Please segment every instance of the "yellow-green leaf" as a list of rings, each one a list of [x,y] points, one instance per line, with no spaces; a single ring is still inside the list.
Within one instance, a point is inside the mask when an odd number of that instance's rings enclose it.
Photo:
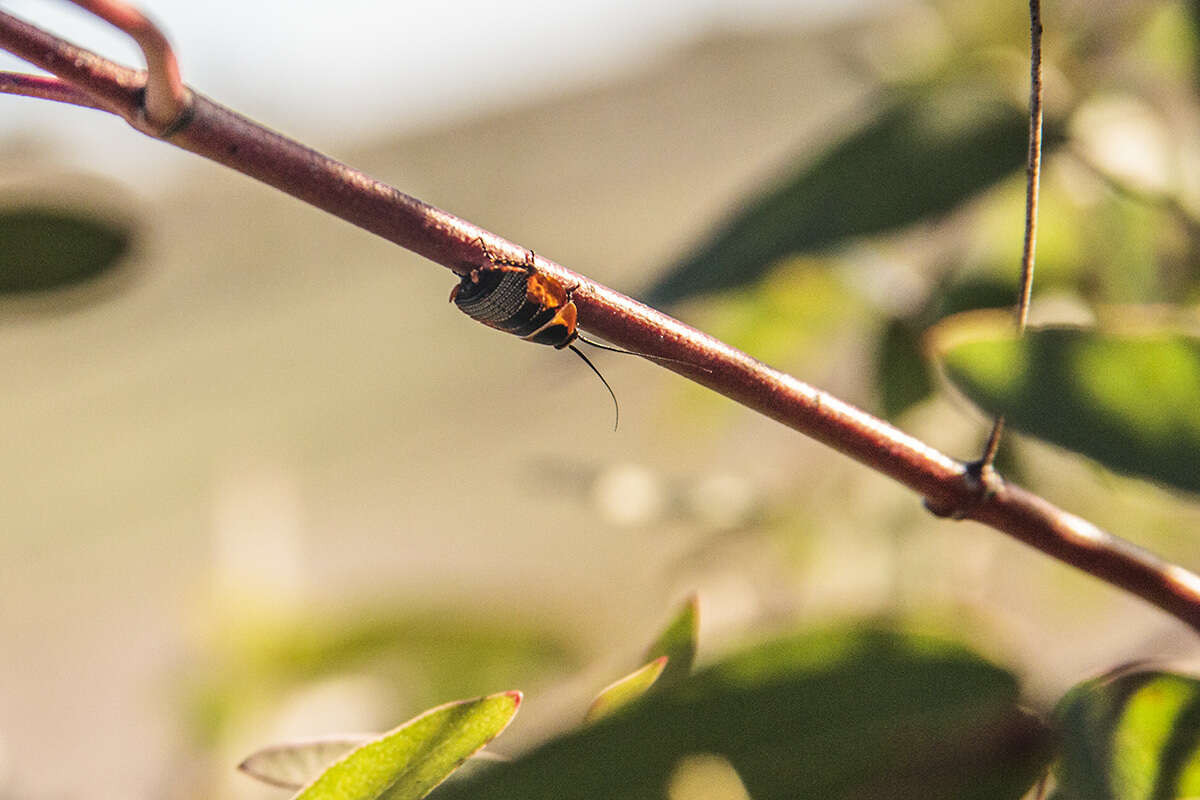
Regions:
[[[592,703],[585,717],[585,721],[592,722],[606,716],[627,705],[645,694],[663,673],[669,657],[661,656],[628,675],[616,681],[601,691]]]
[[[649,660],[664,656],[669,658],[658,683],[661,688],[675,684],[690,673],[696,656],[699,631],[699,597],[693,594],[683,605],[677,614],[647,651],[645,658]]]
[[[1165,800],[1200,797],[1200,679],[1167,672],[1136,670],[1098,678],[1077,685],[1062,699],[1054,715],[1061,734],[1061,756],[1056,768],[1058,796],[1065,800]]]
[[[521,698],[520,692],[508,692],[470,700],[454,702],[431,709],[394,730],[359,747],[327,769],[296,796],[295,800],[414,800],[425,796],[473,754],[488,743],[507,726],[517,711]]]
[[[328,767],[351,751],[374,738],[370,736],[350,736],[292,742],[266,747],[251,754],[238,765],[239,770],[256,779],[275,786],[297,790],[310,782]]]
[[[238,769],[249,776],[265,783],[287,789],[298,790],[313,780],[336,761],[340,759],[356,748],[379,737],[366,734],[309,739],[270,746],[253,753],[238,765]],[[471,771],[468,767],[472,764],[478,764],[481,769],[487,762],[508,761],[505,756],[490,750],[482,750],[475,753],[465,765],[452,775],[451,780]]]

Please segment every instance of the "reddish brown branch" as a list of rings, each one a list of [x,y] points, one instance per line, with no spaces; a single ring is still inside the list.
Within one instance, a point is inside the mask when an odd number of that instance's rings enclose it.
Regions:
[[[4,72],[0,72],[0,93],[17,95],[71,104],[91,108],[103,109],[103,107],[94,102],[89,95],[69,83],[53,77]]]
[[[1155,555],[1100,529],[1088,521],[1060,509],[1041,497],[1013,484],[1003,483],[988,500],[975,508],[968,517],[1009,534],[1031,546],[1099,578],[1148,600],[1199,630],[1200,576],[1184,568],[1164,561]]]
[[[168,128],[186,111],[189,101],[189,93],[182,83],[177,60],[170,44],[163,32],[139,10],[117,0],[71,0],[76,4],[128,34],[141,49],[147,65],[143,106],[146,121],[158,131]]]
[[[103,109],[123,117],[134,127],[147,135],[158,136],[168,132],[185,120],[190,107],[191,93],[182,83],[176,58],[166,38],[158,28],[139,11],[118,0],[72,0],[79,6],[95,14],[131,36],[141,49],[147,62],[147,71],[138,71],[117,64],[59,38],[4,12],[0,12],[0,46],[66,81],[88,97],[89,101],[75,104]],[[63,102],[74,102],[63,97]]]
[[[822,442],[917,491],[936,513],[968,517],[1000,530],[1052,556],[1137,595],[1200,631],[1200,577],[1151,555],[1024,490],[995,478],[981,494],[979,479],[966,466],[856,408],[777,370],[664,314],[538,256],[536,267],[577,288],[574,293],[581,326],[621,347],[669,360],[657,363]],[[168,136],[170,142],[266,183],[460,273],[487,261],[486,247],[497,258],[524,259],[526,249],[444,211],[424,203],[197,95],[186,123]],[[107,109],[134,122],[140,110],[141,73],[114,65],[0,12],[0,45],[83,89]]]

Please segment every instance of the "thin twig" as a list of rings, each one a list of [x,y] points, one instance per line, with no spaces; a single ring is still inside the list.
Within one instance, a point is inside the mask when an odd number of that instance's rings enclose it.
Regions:
[[[977,520],[1148,601],[1200,632],[1200,576],[1162,560],[1021,488],[998,479],[981,498],[971,468],[837,398],[767,366],[749,356],[658,311],[539,256],[533,266],[572,287],[581,327],[620,347],[647,355],[651,360],[840,451],[919,493],[933,512]],[[187,122],[168,139],[170,143],[244,173],[464,275],[492,257],[523,259],[529,250],[393,188],[260,125],[198,94]],[[82,88],[94,99],[103,98],[105,108],[129,120],[139,108],[141,75],[82,50],[0,12],[0,46]]]
[[[1029,130],[1026,172],[1026,200],[1022,262],[1016,323],[1018,334],[1023,334],[1027,325],[1034,275],[1042,145],[1043,117],[1043,87],[1041,46],[1042,30],[1040,15],[1040,0],[1030,0],[1030,69]],[[1005,424],[1004,416],[998,416],[995,420],[982,455],[977,463],[979,472],[986,483],[999,447]]]
[[[976,470],[981,480],[981,490],[986,491],[986,485],[992,478],[994,461],[998,452],[1005,426],[1005,419],[1003,415],[998,415],[994,421],[982,454],[978,461]]]
[[[0,72],[0,94],[9,94],[59,102],[90,108],[104,109],[100,105],[93,101],[89,95],[69,83],[53,77],[7,72]]]
[[[1023,333],[1027,324],[1034,274],[1042,146],[1043,122],[1043,72],[1041,48],[1042,30],[1040,15],[1040,0],[1030,0],[1031,39],[1030,62],[1030,113],[1026,198],[1026,209],[1022,261],[1020,295],[1017,312],[1017,331]]]

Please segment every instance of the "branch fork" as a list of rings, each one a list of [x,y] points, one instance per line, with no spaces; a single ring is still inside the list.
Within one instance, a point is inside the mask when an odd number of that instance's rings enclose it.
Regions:
[[[41,52],[13,52],[58,77],[0,73],[0,92],[19,94],[105,110],[123,117],[137,131],[156,138],[164,138],[185,125],[192,105],[192,93],[182,83],[177,58],[165,34],[141,11],[119,0],[70,0],[75,4],[130,36],[141,50],[147,66],[142,72],[117,65],[0,11],[0,25],[23,38],[28,45],[40,48]]]

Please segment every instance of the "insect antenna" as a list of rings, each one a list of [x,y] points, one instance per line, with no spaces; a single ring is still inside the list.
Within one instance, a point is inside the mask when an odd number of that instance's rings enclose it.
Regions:
[[[711,369],[686,361],[629,350],[602,343],[592,339],[588,338],[577,332],[577,338],[581,341],[595,348],[617,353],[644,357],[655,361],[675,363],[692,367],[692,368],[711,373]]]
[[[616,396],[608,382],[592,362],[577,348],[573,344],[568,345],[569,349],[581,358],[584,362],[600,379],[612,398],[614,405],[615,413],[614,432],[618,429],[619,423],[619,405]]]

